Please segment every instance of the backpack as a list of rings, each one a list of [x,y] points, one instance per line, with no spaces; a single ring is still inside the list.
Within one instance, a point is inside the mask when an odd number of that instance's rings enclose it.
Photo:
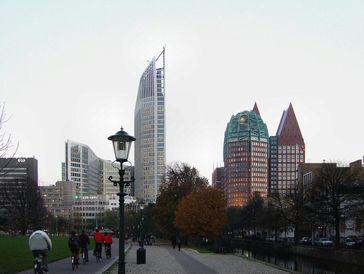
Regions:
[[[75,249],[79,248],[79,242],[77,237],[71,237],[69,240],[69,246],[70,248]]]

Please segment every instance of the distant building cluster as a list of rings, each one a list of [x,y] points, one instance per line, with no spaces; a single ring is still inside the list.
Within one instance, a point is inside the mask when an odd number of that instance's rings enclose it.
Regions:
[[[97,226],[99,220],[103,218],[107,210],[117,210],[119,206],[119,187],[115,187],[108,179],[111,175],[115,181],[119,179],[119,163],[99,158],[88,145],[73,141],[67,140],[65,144],[65,160],[62,164],[62,181],[57,181],[54,185],[46,186],[39,186],[40,193],[45,207],[56,219],[61,217],[77,221],[83,227]],[[138,202],[155,203],[158,195],[159,187],[164,178],[166,165],[165,160],[165,54],[164,48],[157,58],[153,58],[141,75],[135,108],[135,166],[125,167],[124,181],[131,181],[135,179],[134,183],[124,189],[126,195],[125,199],[126,210],[138,210]],[[33,185],[38,188],[38,173],[37,160],[33,158],[0,158],[0,199],[4,197],[9,198],[19,187]],[[0,205],[0,217],[8,212]]]
[[[267,126],[264,122],[260,114],[257,104],[256,103],[251,111],[244,111],[232,116],[225,130],[223,155],[224,159],[224,167],[218,167],[213,171],[212,182],[213,186],[222,190],[225,192],[228,206],[239,207],[245,205],[254,193],[259,193],[262,197],[266,197],[270,193],[274,192],[285,193],[293,190],[297,182],[299,165],[305,162],[305,144],[291,103],[283,113],[276,135],[269,136]]]
[[[68,140],[65,142],[65,162],[62,163],[62,181],[58,182],[52,186],[40,186],[40,190],[47,210],[55,216],[69,218],[78,220],[81,226],[85,226],[91,223],[97,226],[97,221],[103,218],[106,210],[117,210],[119,206],[117,193],[119,192],[119,188],[114,186],[108,179],[111,175],[114,179],[119,179],[119,175],[118,171],[120,167],[119,163],[106,160],[97,157],[90,147],[84,144]],[[125,199],[126,203],[135,203],[133,196],[133,186],[125,188],[127,195]],[[134,175],[134,167],[131,166],[125,169],[124,181],[130,181]]]
[[[292,192],[299,183],[310,185],[321,168],[322,163],[305,163],[305,143],[292,104],[283,112],[276,134],[271,136],[256,103],[252,109],[240,112],[232,116],[226,126],[223,145],[223,154],[224,166],[213,169],[212,178],[212,186],[223,191],[226,197],[228,207],[241,207],[247,204],[253,194],[258,193],[264,198],[274,193],[286,194]],[[166,167],[165,96],[165,48],[161,53],[150,61],[140,78],[134,113],[134,134],[136,138],[134,153],[135,166],[126,167],[124,181],[136,181],[125,189],[126,194],[125,200],[126,210],[138,210],[137,202],[155,203],[159,194],[159,188],[164,179]],[[119,179],[120,163],[99,158],[88,145],[73,141],[67,140],[65,144],[65,160],[62,164],[62,180],[50,186],[39,186],[40,193],[47,211],[57,218],[62,217],[79,221],[82,226],[92,224],[96,226],[107,210],[117,210],[119,206],[118,188],[111,183],[108,178]],[[9,215],[10,201],[19,190],[27,191],[28,186],[38,186],[38,161],[33,158],[0,158],[0,216]],[[350,168],[362,166],[361,160],[350,164]]]

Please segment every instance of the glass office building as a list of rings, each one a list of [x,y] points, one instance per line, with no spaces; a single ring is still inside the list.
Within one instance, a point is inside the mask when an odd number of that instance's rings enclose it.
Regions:
[[[138,93],[135,108],[135,114],[134,133],[136,138],[135,145],[135,195],[137,199],[143,199],[146,203],[150,202],[154,203],[158,195],[159,187],[165,175],[165,110],[165,48],[156,58],[153,58],[144,71],[140,78]]]

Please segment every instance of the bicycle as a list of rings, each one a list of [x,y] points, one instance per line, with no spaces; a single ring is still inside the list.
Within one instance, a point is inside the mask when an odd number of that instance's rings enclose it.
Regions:
[[[42,261],[42,256],[40,255],[36,257],[33,260],[33,262],[34,274],[43,274],[42,263],[43,259]]]
[[[105,254],[107,259],[110,259],[111,257],[111,245],[109,244],[105,244]]]
[[[95,251],[94,249],[94,254],[96,258],[96,262],[100,262],[102,258],[101,255],[101,248],[102,248],[100,244],[96,244]]]
[[[77,259],[73,254],[71,257],[71,263],[73,272],[75,269],[78,269],[78,263]]]
[[[37,256],[33,258],[33,264],[34,274],[44,274],[49,273],[43,264],[43,258],[42,254],[38,254]]]
[[[86,264],[87,260],[86,262],[86,253],[85,255],[86,249],[85,248],[81,248],[82,263],[85,264]]]

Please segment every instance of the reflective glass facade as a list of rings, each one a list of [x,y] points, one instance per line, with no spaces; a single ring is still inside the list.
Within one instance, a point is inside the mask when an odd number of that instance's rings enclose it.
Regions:
[[[136,138],[135,145],[135,194],[137,199],[142,199],[146,202],[155,202],[157,197],[160,184],[164,178],[165,170],[165,64],[165,51],[164,48],[162,52],[158,57],[153,59],[143,73],[140,79],[138,93],[135,108],[135,125],[134,133]]]

